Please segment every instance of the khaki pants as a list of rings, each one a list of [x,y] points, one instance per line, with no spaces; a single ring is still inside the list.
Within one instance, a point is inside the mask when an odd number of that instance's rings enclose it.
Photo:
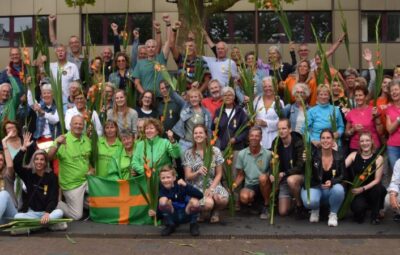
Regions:
[[[62,210],[63,211],[65,216],[71,218],[75,220],[80,220],[82,217],[83,212],[84,202],[85,193],[87,189],[87,182],[85,182],[85,183],[78,187],[74,189],[70,190],[63,190],[62,192],[65,199],[65,202],[61,201],[59,201],[57,208]]]

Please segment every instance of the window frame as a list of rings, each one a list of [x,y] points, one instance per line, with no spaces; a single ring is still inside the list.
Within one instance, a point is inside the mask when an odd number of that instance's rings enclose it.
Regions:
[[[388,40],[389,36],[389,32],[388,15],[389,14],[397,13],[400,18],[400,10],[389,10],[391,11],[385,10],[360,10],[360,37],[359,39],[360,43],[365,44],[372,43],[376,43],[376,39],[372,40],[363,41],[363,36],[361,27],[362,27],[361,21],[364,14],[381,14],[381,21],[380,28],[381,32],[380,43],[388,43],[395,44],[400,43],[400,39],[399,41],[392,40]],[[400,32],[399,34],[399,39],[400,37]],[[373,26],[375,27],[375,23]]]

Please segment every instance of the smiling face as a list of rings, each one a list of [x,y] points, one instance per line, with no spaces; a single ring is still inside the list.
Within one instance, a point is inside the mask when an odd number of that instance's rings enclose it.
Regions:
[[[278,51],[274,49],[269,49],[268,54],[268,58],[271,64],[272,63],[279,63],[280,61],[280,56]]]
[[[73,117],[72,117],[70,125],[71,129],[71,133],[75,136],[78,137],[82,135],[84,128],[84,118],[81,116],[75,116]]]
[[[4,85],[0,87],[0,100],[1,102],[5,102],[9,99],[11,94],[11,90],[10,86],[6,85]]]
[[[354,98],[356,103],[358,107],[361,107],[365,105],[366,103],[366,96],[363,92],[362,90],[356,90],[354,94]]]
[[[159,135],[157,130],[155,126],[151,123],[150,123],[144,127],[144,132],[147,139],[152,139],[158,135]]]
[[[221,94],[221,88],[218,82],[212,82],[209,86],[209,92],[214,99],[216,99],[220,98]]]
[[[189,93],[189,102],[192,107],[196,107],[200,105],[201,98],[200,93],[201,92],[193,91]]]
[[[78,37],[74,36],[71,36],[69,40],[69,47],[70,49],[73,54],[79,54],[80,52],[81,45]]]
[[[300,98],[301,99],[304,101],[306,101],[308,97],[305,91],[303,86],[297,85],[296,87],[295,85],[295,90],[296,100],[297,102],[301,102]]]
[[[115,102],[118,108],[119,107],[125,107],[127,102],[126,99],[124,92],[120,91],[115,94]]]
[[[291,129],[289,127],[288,120],[282,120],[278,122],[278,130],[279,136],[281,139],[285,139],[290,135]]]
[[[305,76],[308,75],[308,74],[310,70],[308,63],[303,61],[304,62],[299,63],[298,67],[298,71],[299,75]]]
[[[155,40],[148,40],[145,45],[146,49],[147,57],[150,57],[151,58],[155,56],[156,55],[156,51],[157,43]]]
[[[110,48],[108,47],[107,47],[103,49],[102,56],[104,62],[108,62],[111,61],[112,57],[112,52]]]
[[[159,88],[160,86],[160,93],[163,97],[164,98],[168,97],[169,96],[169,92],[168,87],[165,83],[166,82],[161,82]]]
[[[302,44],[302,45],[299,46],[298,53],[301,60],[305,59],[306,61],[309,57],[309,50],[307,45]]]
[[[145,107],[149,107],[149,109],[152,103],[153,98],[152,93],[148,92],[146,92],[143,94],[142,101],[142,106]]]
[[[260,144],[262,137],[262,131],[260,130],[251,130],[249,133],[249,147],[255,148],[256,147],[260,146]]]
[[[395,84],[391,86],[390,87],[390,93],[391,99],[395,102],[399,102],[400,100],[400,86],[399,84]]]
[[[11,48],[10,51],[10,61],[14,64],[18,64],[20,62],[21,58],[21,54],[18,48]]]
[[[125,150],[127,151],[131,151],[133,147],[134,143],[134,137],[131,135],[125,135],[121,137],[121,141],[123,145]]]
[[[117,128],[114,124],[113,122],[107,122],[104,128],[104,133],[106,138],[115,138],[117,135]]]
[[[160,181],[163,186],[167,189],[171,189],[173,186],[176,179],[176,175],[175,177],[172,171],[163,171],[161,172],[160,173]]]
[[[51,90],[42,90],[41,92],[41,96],[43,100],[46,105],[51,105],[53,101],[52,92]]]
[[[218,44],[217,42],[216,48],[217,54],[217,58],[221,59],[226,58],[227,52],[228,51],[225,43],[221,42],[219,42]]]
[[[332,84],[332,92],[334,96],[338,96],[340,95],[342,91],[340,83],[337,81],[333,81]]]
[[[373,148],[373,141],[370,135],[365,133],[360,136],[359,143],[361,152],[368,153],[372,152]]]
[[[389,92],[389,85],[392,80],[393,79],[388,78],[384,78],[382,82],[382,84],[381,88],[382,92],[386,94],[386,96]]]
[[[263,80],[263,91],[264,95],[268,95],[269,96],[274,94],[274,92],[272,82],[270,79],[265,79],[267,80]]]
[[[13,123],[9,123],[7,124],[6,124],[5,128],[7,135],[10,134],[13,138],[17,136],[18,134],[17,130],[17,126]]]
[[[206,141],[207,137],[207,134],[204,128],[205,127],[199,126],[197,127],[195,127],[193,131],[193,139],[196,143],[197,144],[201,144]]]
[[[328,90],[327,89],[323,89],[318,92],[317,97],[318,103],[322,105],[327,104],[329,103],[330,95]]]
[[[86,105],[86,100],[83,94],[79,94],[74,97],[74,103],[76,107],[79,110],[77,111],[81,111],[85,109]]]
[[[334,139],[331,133],[327,131],[323,131],[325,132],[321,133],[320,140],[321,148],[324,149],[332,149]]]
[[[127,66],[127,61],[125,57],[123,56],[118,56],[116,61],[118,70],[125,70]]]
[[[233,106],[234,102],[235,96],[231,91],[227,91],[227,93],[226,91],[223,97],[225,105],[230,107]]]
[[[40,172],[45,170],[46,168],[46,163],[47,165],[46,159],[44,154],[35,154],[34,161],[33,160],[34,166],[37,172]]]

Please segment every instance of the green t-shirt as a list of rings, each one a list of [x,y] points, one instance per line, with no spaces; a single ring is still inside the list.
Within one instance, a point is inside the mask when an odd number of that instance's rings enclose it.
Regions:
[[[159,88],[159,84],[162,79],[163,81],[163,78],[160,72],[156,72],[154,68],[155,63],[154,62],[154,61],[158,62],[162,65],[166,65],[167,61],[162,51],[160,54],[156,55],[155,59],[153,60],[146,60],[148,59],[139,60],[136,65],[132,75],[135,78],[141,79],[140,80],[144,90],[148,90],[155,91],[157,96],[160,96]]]
[[[76,188],[82,185],[86,180],[86,175],[89,169],[89,162],[91,151],[91,142],[88,137],[84,135],[79,138],[77,138],[69,132],[65,135],[66,137],[66,144],[62,144],[59,148],[56,155],[59,160],[59,181],[60,187],[64,190],[71,190]]]
[[[258,155],[254,156],[250,152],[249,148],[245,148],[239,152],[238,157],[236,163],[236,168],[244,171],[245,177],[245,186],[259,185],[259,176],[264,173],[268,172],[270,162],[272,155],[270,151],[262,148]]]
[[[129,156],[124,148],[122,148],[116,152],[113,156],[111,161],[108,167],[108,174],[107,178],[109,179],[116,180],[121,180],[119,179],[127,180],[131,178],[132,177],[131,172],[131,168],[132,170],[131,164],[132,156]]]
[[[117,138],[113,145],[109,145],[107,142],[105,137],[100,137],[98,141],[98,159],[96,169],[96,175],[101,177],[105,177],[105,179],[108,175],[108,166],[110,162],[112,157],[115,153],[123,148],[121,141]]]

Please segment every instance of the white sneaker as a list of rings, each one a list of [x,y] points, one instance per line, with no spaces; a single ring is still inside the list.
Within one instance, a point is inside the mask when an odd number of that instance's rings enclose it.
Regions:
[[[66,230],[68,226],[66,222],[61,222],[59,223],[53,224],[48,227],[51,231],[59,231]]]
[[[311,214],[309,220],[311,223],[315,223],[319,222],[319,209],[317,210],[311,210]]]
[[[338,226],[338,222],[337,215],[336,213],[332,213],[332,211],[329,215],[328,224],[328,226],[333,227],[334,227]]]

